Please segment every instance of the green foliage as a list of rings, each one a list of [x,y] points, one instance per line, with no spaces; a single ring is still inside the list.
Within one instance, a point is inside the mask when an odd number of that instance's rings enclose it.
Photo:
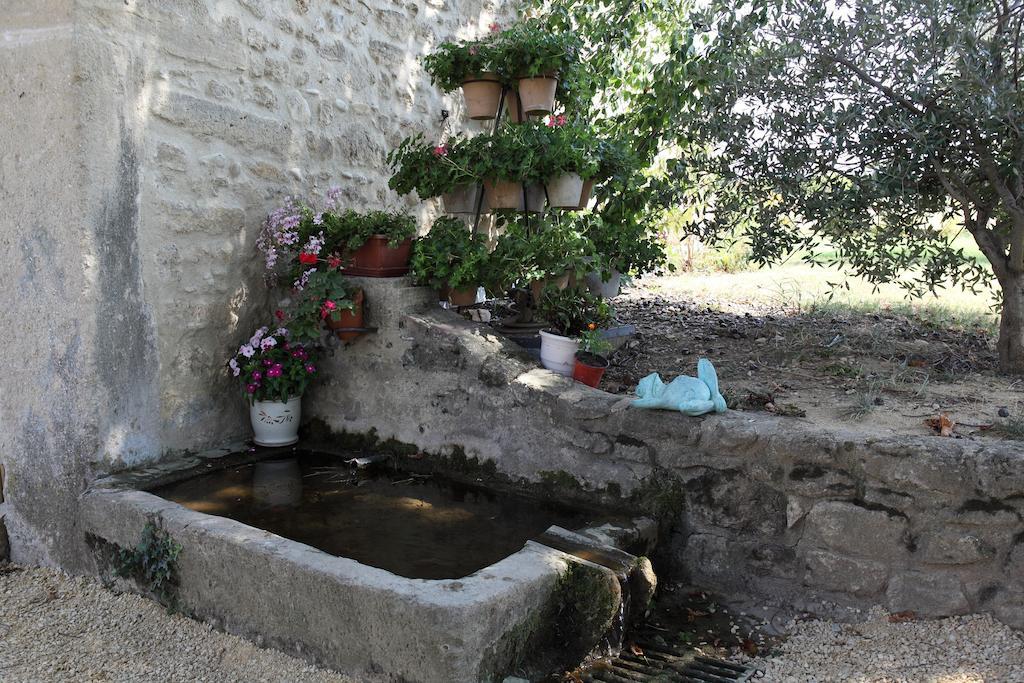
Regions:
[[[602,356],[612,349],[612,344],[603,336],[601,328],[594,322],[590,322],[580,335],[579,353],[584,353]]]
[[[626,221],[614,223],[597,213],[580,213],[571,219],[576,225],[578,230],[591,240],[600,258],[601,269],[610,276],[612,269],[621,273],[641,274],[651,272],[660,272],[664,266],[667,258],[664,240],[654,228],[645,223],[637,221]]]
[[[483,39],[458,43],[448,42],[443,43],[431,54],[423,58],[423,66],[430,75],[432,82],[444,91],[449,92],[459,88],[464,81],[486,72],[497,72],[499,56],[494,45],[494,35]]]
[[[312,227],[321,229],[325,236],[325,243],[321,253],[342,254],[359,249],[371,236],[380,235],[387,237],[389,246],[395,246],[402,241],[416,236],[416,221],[411,215],[397,212],[373,211],[362,213],[352,210],[347,210],[340,212],[325,212],[322,216],[322,225]]]
[[[446,286],[457,289],[481,285],[488,270],[489,256],[486,241],[483,236],[475,233],[458,218],[442,217],[436,220],[428,234],[418,239],[414,244],[411,263],[413,273],[418,281],[439,289]]]
[[[398,147],[388,154],[387,160],[393,172],[388,186],[400,194],[406,194],[415,191],[420,199],[428,199],[449,192],[459,184],[475,182],[479,179],[471,170],[466,152],[468,148],[466,140],[456,137],[440,145],[428,144],[421,133],[403,140]]]
[[[320,340],[324,322],[329,318],[334,321],[339,320],[343,310],[354,310],[354,302],[352,296],[355,290],[338,269],[321,267],[307,278],[305,287],[300,291],[295,292],[292,306],[288,309],[286,322],[291,333],[291,339],[299,342],[314,343]]]
[[[504,291],[512,286],[564,275],[568,272],[580,276],[589,271],[596,256],[593,245],[569,220],[559,215],[547,217],[530,217],[519,214],[501,217],[499,224],[504,230],[491,255],[486,286],[492,292]]]
[[[132,579],[170,608],[175,609],[177,604],[176,592],[178,587],[177,560],[182,548],[158,522],[148,521],[144,527],[139,543],[132,549],[118,549],[116,572],[120,577]]]
[[[598,328],[606,326],[612,320],[613,312],[609,303],[601,297],[594,296],[585,287],[575,286],[560,289],[555,285],[549,284],[544,289],[536,308],[537,313],[548,323],[550,328],[560,335],[570,337],[579,337],[592,324]]]
[[[459,149],[458,163],[471,171],[474,177],[515,182],[544,183],[553,177],[569,173],[576,173],[585,178],[593,177],[599,169],[598,140],[593,130],[582,124],[565,123],[563,119],[551,118],[550,122],[562,121],[562,125],[551,125],[540,121],[503,125],[492,134],[476,136]]]
[[[500,34],[496,48],[499,72],[515,78],[561,75],[573,73],[580,61],[581,40],[574,32],[561,30],[543,17],[527,18],[516,23]]]

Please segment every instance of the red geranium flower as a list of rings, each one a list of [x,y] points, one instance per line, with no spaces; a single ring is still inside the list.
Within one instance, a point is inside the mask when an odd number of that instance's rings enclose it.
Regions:
[[[301,264],[311,265],[317,263],[318,259],[317,255],[310,253],[303,252],[299,254],[299,260]]]

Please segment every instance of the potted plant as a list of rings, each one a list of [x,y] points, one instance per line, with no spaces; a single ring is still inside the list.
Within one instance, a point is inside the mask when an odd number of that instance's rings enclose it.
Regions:
[[[609,363],[605,355],[613,346],[603,337],[602,332],[594,322],[590,322],[581,334],[578,348],[576,352],[574,366],[572,375],[575,380],[592,387],[597,388],[604,373]]]
[[[441,196],[447,213],[475,213],[479,194],[478,178],[469,168],[466,157],[467,141],[456,136],[441,144],[428,143],[420,133],[401,141],[399,146],[388,155],[387,160],[394,173],[389,181],[389,187],[400,194],[415,192],[423,200]]]
[[[534,143],[531,127],[527,124],[501,126],[494,134],[477,136],[471,140],[466,149],[467,165],[477,175],[483,178],[488,206],[493,210],[529,210],[537,213],[543,210],[544,195],[538,163],[540,151]],[[524,183],[526,190],[524,198]]]
[[[301,417],[301,397],[316,371],[312,349],[300,342],[290,342],[290,330],[281,326],[272,332],[267,325],[258,329],[248,341],[242,345],[228,363],[230,373],[241,382],[250,405],[250,417],[256,445],[265,446],[285,446],[298,442],[297,433]]]
[[[478,287],[482,284],[488,269],[489,256],[486,241],[482,235],[474,233],[459,219],[441,216],[433,224],[429,233],[415,241],[411,263],[412,271],[417,281],[447,292],[446,298],[455,306],[465,306],[475,304]]]
[[[599,168],[595,151],[596,141],[589,128],[576,124],[568,124],[565,116],[548,116],[545,126],[537,130],[543,131],[543,152],[539,162],[540,172],[546,179],[547,198],[551,208],[578,209],[581,202],[585,180],[593,177]]]
[[[292,304],[287,314],[287,321],[294,340],[314,344],[319,342],[325,326],[343,341],[351,341],[363,333],[352,328],[363,328],[364,290],[352,286],[341,273],[335,260],[326,259],[334,263],[322,263],[304,280],[302,288],[294,291]]]
[[[423,59],[424,68],[431,76],[432,81],[446,93],[462,87],[468,117],[475,120],[488,120],[496,117],[503,86],[496,69],[494,39],[490,37],[485,39],[457,43],[449,42],[442,43],[437,50]]]
[[[666,266],[667,258],[664,239],[657,227],[651,224],[644,206],[637,204],[637,195],[627,192],[620,192],[602,205],[599,214],[576,214],[577,228],[591,240],[600,258],[600,267],[587,274],[587,282],[592,291],[608,298],[618,295],[622,274],[640,275],[651,272],[659,272]],[[668,270],[674,270],[674,265],[668,264]]]
[[[603,299],[593,296],[587,289],[577,286],[560,289],[552,284],[543,289],[536,311],[547,323],[547,327],[541,330],[541,362],[544,367],[564,376],[572,376],[575,363],[575,355],[579,348],[579,336],[588,328],[589,324],[602,325],[611,319],[611,308]]]
[[[503,216],[498,225],[502,232],[490,257],[488,267],[488,280],[485,284],[491,292],[504,291],[517,284],[527,288],[533,293],[533,301],[539,300],[542,289],[549,283],[564,288],[590,270],[592,262],[596,255],[592,244],[572,223],[557,216],[549,218],[534,217],[526,218],[519,214]]]
[[[321,217],[323,240],[321,252],[341,259],[343,273],[352,276],[381,277],[395,277],[408,273],[413,238],[416,233],[416,221],[411,215],[396,212],[374,211],[363,213],[350,210],[339,212],[325,212]]]
[[[638,165],[625,144],[616,140],[598,139],[593,142],[591,150],[592,159],[596,165],[596,170],[592,176],[584,180],[579,209],[586,209],[589,205],[594,186],[598,183],[606,183],[610,181],[621,188],[636,171]]]
[[[554,29],[541,18],[530,18],[517,23],[502,33],[496,45],[497,59],[501,66],[499,70],[515,78],[523,113],[531,115],[550,113],[553,109],[560,76],[578,68],[581,41],[575,33]]]

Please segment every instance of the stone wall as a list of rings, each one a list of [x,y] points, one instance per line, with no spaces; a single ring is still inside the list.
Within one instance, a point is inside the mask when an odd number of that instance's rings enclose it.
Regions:
[[[668,548],[675,572],[720,590],[820,612],[836,605],[859,608],[875,604],[935,616],[980,611],[1024,628],[1024,450],[1016,442],[928,437],[880,437],[818,430],[804,420],[738,412],[692,419],[673,412],[631,410],[628,398],[594,390],[541,369],[510,342],[431,303],[429,295],[398,280],[364,280],[372,323],[380,326],[380,334],[363,337],[322,366],[329,379],[306,399],[305,409],[337,431],[379,433],[442,454],[459,445],[471,456],[492,460],[503,474],[535,482],[556,482],[569,494],[577,484],[590,496],[625,499],[665,510],[681,503]]]
[[[254,243],[264,215],[288,194],[317,197],[336,184],[352,208],[411,207],[425,215],[426,208],[395,197],[386,187],[385,153],[411,131],[440,132],[442,108],[459,120],[461,99],[441,96],[418,66],[418,57],[445,39],[482,34],[499,10],[498,0],[384,2],[377,0],[0,0],[0,121],[1,243],[9,263],[0,276],[0,291],[5,299],[0,338],[9,360],[2,380],[0,462],[5,470],[0,516],[9,528],[14,559],[76,567],[83,555],[74,532],[76,499],[96,470],[123,467],[170,451],[214,446],[248,433],[244,405],[223,370],[225,357],[257,323],[268,297]]]

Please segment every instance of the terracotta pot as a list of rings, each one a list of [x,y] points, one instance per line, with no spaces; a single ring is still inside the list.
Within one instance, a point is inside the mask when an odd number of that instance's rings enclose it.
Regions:
[[[530,283],[531,292],[534,302],[538,302],[544,289],[549,284],[555,284],[560,291],[566,289],[574,278],[572,273],[568,271],[558,277],[547,278],[536,280]]]
[[[581,195],[580,202],[577,208],[583,210],[587,208],[589,204],[595,182],[593,178],[584,180]]]
[[[475,214],[477,209],[477,202],[481,189],[479,185],[471,183],[465,183],[456,186],[451,192],[442,195],[445,212],[451,214]],[[486,213],[489,209],[486,200],[481,203],[481,213]]]
[[[440,303],[440,301],[447,301],[451,291],[450,287],[444,286],[437,290],[437,299]]]
[[[522,183],[497,180],[485,180],[485,202],[490,209],[513,209],[519,211],[528,210],[535,213],[543,211],[545,198],[545,194],[543,186],[536,184],[531,185],[526,188],[526,206],[524,207],[523,187]]]
[[[478,290],[478,286],[472,286],[470,287],[456,290],[452,289],[449,290],[448,299],[451,304],[455,306],[469,306],[475,304]]]
[[[607,359],[590,353],[577,352],[575,359],[572,375],[575,380],[592,387],[597,388],[604,373],[608,365]]]
[[[553,208],[578,209],[581,199],[584,182],[580,176],[574,173],[569,173],[550,179],[547,185],[547,197],[549,205]]]
[[[524,114],[532,115],[550,113],[554,107],[555,95],[558,83],[558,77],[542,76],[531,78],[519,78],[518,83],[518,91]]]
[[[364,309],[365,295],[363,289],[357,289],[352,298],[355,307],[351,310],[345,309],[341,310],[337,321],[328,316],[326,320],[327,327],[332,330],[337,330],[347,328],[359,328],[364,327]],[[336,336],[343,341],[352,341],[360,336],[363,332],[347,332],[335,331]]]
[[[513,123],[521,123],[526,117],[525,111],[520,110],[519,102],[519,98],[515,90],[510,89],[506,94],[506,114],[507,120]]]
[[[388,237],[381,235],[374,235],[358,249],[349,255],[345,266],[342,270],[343,274],[351,276],[380,277],[394,277],[408,274],[412,243],[411,238],[402,241],[393,248],[388,246]]]
[[[464,80],[462,86],[468,117],[474,120],[487,120],[494,119],[498,110],[502,88],[501,84],[496,75],[490,72],[486,72]]]

